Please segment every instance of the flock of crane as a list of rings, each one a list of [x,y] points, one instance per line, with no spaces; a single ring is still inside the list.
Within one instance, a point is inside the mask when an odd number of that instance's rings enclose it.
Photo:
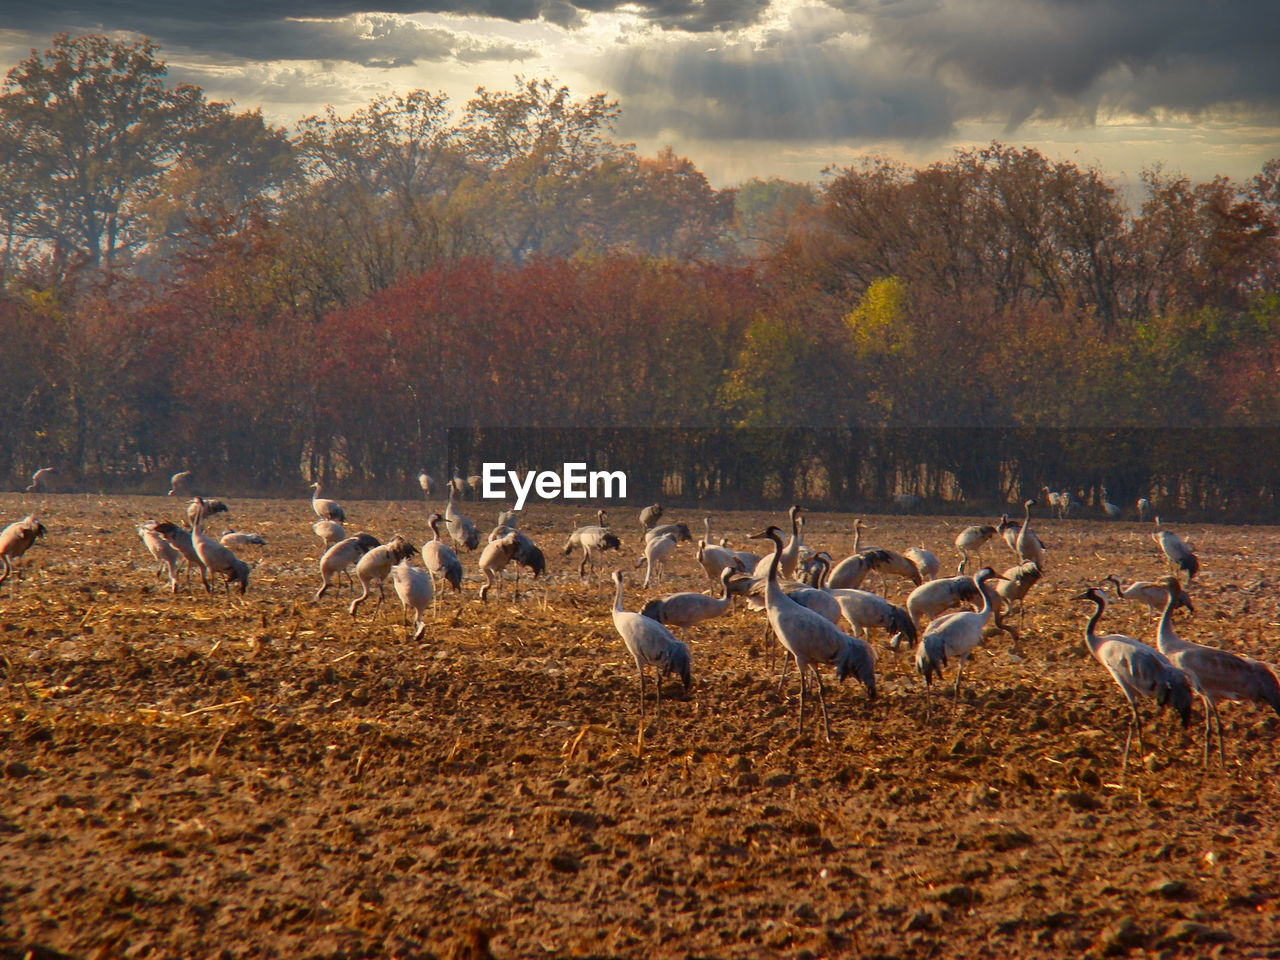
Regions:
[[[800,678],[798,730],[803,735],[807,692],[815,688],[828,741],[830,726],[821,668],[834,667],[838,681],[852,677],[876,698],[876,656],[869,640],[871,630],[886,631],[892,651],[914,647],[914,666],[926,685],[925,712],[931,711],[933,680],[954,664],[954,710],[966,664],[985,637],[1003,631],[1021,656],[1020,631],[1010,620],[1015,611],[1024,620],[1025,599],[1045,573],[1048,555],[1030,520],[1034,500],[1026,500],[1021,521],[1003,515],[997,523],[966,526],[954,539],[960,562],[956,576],[942,578],[939,559],[921,545],[901,552],[862,544],[862,520],[855,521],[853,553],[839,561],[804,544],[804,511],[796,505],[789,512],[790,538],[772,524],[750,538],[772,544],[767,554],[730,548],[724,539],[712,539],[710,516],[696,545],[696,558],[712,585],[712,593],[685,591],[650,600],[637,613],[623,609],[624,572],[614,569],[613,624],[638,668],[643,731],[649,667],[656,672],[657,716],[661,716],[661,680],[675,674],[688,690],[692,674],[690,648],[673,634],[730,612],[736,599],[766,614],[767,628],[784,652],[779,691],[784,691],[789,661],[795,660]],[[1168,577],[1125,585],[1112,574],[1072,598],[1095,606],[1084,630],[1087,649],[1120,688],[1131,714],[1121,762],[1125,771],[1134,734],[1145,754],[1139,703],[1142,698],[1173,709],[1187,725],[1196,696],[1205,709],[1204,764],[1209,762],[1211,735],[1216,724],[1219,759],[1225,768],[1219,701],[1256,701],[1280,712],[1280,682],[1273,664],[1181,639],[1174,633],[1173,614],[1180,606],[1195,611],[1188,590],[1199,570],[1199,559],[1186,543],[1156,518],[1152,537],[1170,563]],[[456,498],[468,486],[460,480],[449,483],[446,507],[426,518],[432,537],[418,548],[402,535],[383,543],[367,532],[347,533],[345,509],[312,483],[313,532],[324,542],[316,602],[345,577],[361,589],[347,608],[353,618],[376,588],[379,608],[385,599],[384,582],[389,578],[405,611],[413,611],[416,641],[428,631],[427,616],[446,586],[461,593],[465,571],[456,549],[479,552],[480,602],[503,583],[504,571],[513,566],[517,600],[522,567],[537,578],[546,572],[545,554],[519,526],[516,512],[503,510],[482,548],[479,528],[459,510]],[[193,568],[209,593],[211,576],[246,592],[251,568],[233,549],[265,542],[258,534],[229,531],[217,540],[202,530],[209,517],[229,510],[223,501],[192,495],[186,509],[188,524],[148,520],[136,530],[176,594],[184,562],[188,587]],[[661,523],[663,508],[655,503],[640,512],[645,589],[655,582],[682,542],[696,542],[686,523]],[[1144,603],[1160,614],[1154,647],[1122,634],[1099,634],[1107,585],[1122,599]],[[579,578],[623,545],[601,509],[595,523],[572,530],[562,549],[566,556],[580,549]],[[0,530],[0,585],[27,549],[47,531],[33,514]],[[914,587],[901,606],[864,587],[872,574],[909,579]],[[983,548],[1000,536],[1019,561],[1001,573],[982,563]],[[169,495],[193,494],[190,471],[173,475]],[[1046,488],[1052,509],[1061,516],[1063,501]],[[435,484],[423,473],[419,483],[429,497]],[[1139,502],[1139,513],[1146,519],[1150,505]],[[966,574],[975,559],[981,568]]]

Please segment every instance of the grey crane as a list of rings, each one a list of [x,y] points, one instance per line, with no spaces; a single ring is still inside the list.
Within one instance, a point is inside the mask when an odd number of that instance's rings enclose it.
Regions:
[[[653,619],[623,609],[622,604],[624,578],[622,570],[614,570],[612,577],[617,589],[611,617],[616,629],[635,661],[640,678],[640,715],[643,728],[645,707],[646,667],[655,667],[657,695],[657,717],[661,717],[661,683],[664,676],[674,673],[679,676],[687,694],[691,680],[691,660],[688,647],[676,639],[665,626]]]
[[[1169,594],[1157,630],[1157,646],[1160,652],[1187,675],[1196,694],[1200,696],[1206,708],[1206,721],[1203,763],[1208,766],[1211,719],[1217,728],[1220,763],[1225,770],[1225,759],[1221,723],[1217,708],[1218,701],[1252,702],[1269,705],[1280,715],[1280,686],[1274,665],[1251,658],[1179,638],[1172,629],[1172,614],[1177,606],[1182,605],[1195,612],[1176,577],[1170,575],[1165,581]]]
[[[220,513],[229,513],[229,507],[223,500],[212,498],[204,498],[196,496],[187,505],[187,516],[192,522],[205,519]]]
[[[433,512],[428,518],[428,523],[434,537],[421,547],[421,554],[424,564],[433,577],[438,577],[448,582],[455,592],[460,592],[464,571],[461,563],[453,549],[441,539],[438,525],[443,518],[438,512]]]
[[[259,534],[251,532],[226,530],[219,539],[220,544],[229,547],[258,546],[266,545],[266,539]]]
[[[718,583],[722,571],[727,569],[736,572],[745,572],[745,566],[738,555],[734,552],[722,547],[708,544],[706,540],[698,539],[697,544],[696,560],[703,568],[712,583]]]
[[[907,598],[906,607],[908,614],[919,630],[925,618],[933,619],[944,612],[967,603],[976,603],[980,598],[979,591],[971,576],[957,576],[929,581],[914,589]]]
[[[470,551],[476,550],[480,542],[480,536],[475,524],[456,508],[454,491],[451,486],[445,510],[444,518],[447,531],[454,543]]]
[[[989,523],[964,527],[956,537],[954,543],[961,557],[958,567],[958,573],[964,574],[971,553],[977,558],[978,562],[982,562],[981,550],[998,532],[997,528]]]
[[[693,539],[688,525],[682,522],[655,525],[647,530],[644,535],[645,542],[660,536],[673,536],[677,542],[692,542]]]
[[[1105,485],[1100,488],[1101,500],[1101,507],[1108,518],[1112,520],[1117,520],[1121,518],[1122,514],[1122,509],[1116,504],[1109,500]]]
[[[1100,586],[1104,588],[1109,583],[1114,587],[1117,597],[1124,600],[1146,604],[1154,613],[1159,614],[1163,609],[1168,599],[1168,591],[1163,581],[1134,581],[1124,586],[1115,574],[1109,574]]]
[[[798,562],[802,540],[802,508],[798,505],[792,505],[788,512],[791,529],[791,534],[780,555],[780,576],[788,579],[793,577]],[[773,560],[772,554],[758,560],[753,573],[758,578],[764,578]]]
[[[182,496],[191,492],[193,484],[193,472],[189,470],[183,470],[171,476],[170,487],[167,493],[168,496]]]
[[[55,467],[43,467],[33,471],[31,484],[25,488],[25,492],[29,493],[36,492],[43,492],[45,489],[43,485],[47,479],[57,472]]]
[[[1030,523],[1030,509],[1035,502],[1029,499],[1024,502],[1024,518],[1016,540],[1016,548],[1020,559],[1025,562],[1029,561],[1036,563],[1042,572],[1046,569],[1047,554],[1043,544],[1031,528]]]
[[[1151,519],[1152,505],[1149,499],[1145,497],[1138,498],[1135,505],[1139,515],[1139,519],[1144,522]]]
[[[594,567],[596,558],[608,550],[621,550],[621,540],[608,529],[605,511],[599,510],[597,514],[597,524],[578,527],[568,537],[563,548],[563,554],[568,557],[574,548],[581,549],[583,554],[579,567],[579,578],[585,578],[588,562]]]
[[[392,567],[391,576],[395,591],[402,604],[402,611],[406,612],[410,608],[414,609],[416,630],[412,638],[416,641],[421,640],[426,630],[424,611],[434,603],[434,581],[432,575],[425,569],[412,566],[407,557]]]
[[[1034,561],[1028,561],[1006,569],[1001,575],[1001,579],[995,583],[995,590],[1001,600],[1011,613],[1015,603],[1018,607],[1021,627],[1025,622],[1025,598],[1032,588],[1042,577],[1042,571]]]
[[[434,494],[436,487],[436,482],[433,477],[424,471],[421,471],[417,477],[418,483],[424,494],[424,497],[429,497]]]
[[[182,555],[166,538],[156,531],[153,524],[144,523],[137,527],[137,533],[152,556],[162,565],[157,572],[158,577],[167,571],[171,592],[176,593],[178,588],[177,571],[178,565],[183,559]]]
[[[639,520],[641,527],[642,534],[657,524],[657,521],[663,516],[663,508],[659,503],[654,503],[642,509],[639,513]]]
[[[729,590],[728,582],[735,572],[732,568],[726,567],[721,571],[720,580],[723,587],[723,596],[718,598],[695,592],[679,592],[648,601],[639,613],[669,627],[678,626],[683,631],[701,622],[727,614],[732,606],[732,596]]]
[[[675,536],[666,535],[646,541],[644,549],[644,553],[636,562],[637,568],[642,562],[647,567],[643,586],[647,589],[654,580],[661,577],[664,571],[666,561],[675,554],[678,546]]]
[[[38,539],[42,539],[47,534],[47,529],[41,521],[33,515],[29,515],[23,519],[10,524],[0,531],[0,563],[3,567],[3,572],[0,576],[0,585],[8,578],[15,564]]]
[[[926,715],[929,711],[931,682],[933,675],[941,676],[943,667],[952,659],[957,660],[953,710],[958,704],[962,673],[969,657],[982,640],[984,630],[994,614],[990,597],[983,589],[984,583],[998,576],[990,567],[986,567],[973,577],[974,585],[982,597],[982,604],[977,611],[964,611],[947,614],[933,621],[924,632],[917,647],[915,664],[926,684]]]
[[[322,483],[319,479],[309,485],[313,490],[312,504],[313,510],[320,519],[334,520],[346,523],[345,511],[337,501],[322,497]]]
[[[225,578],[224,584],[229,601],[231,584],[237,582],[241,596],[247,591],[250,570],[249,565],[242,561],[227,547],[205,535],[199,526],[206,514],[204,505],[198,496],[196,502],[197,508],[191,524],[191,541],[199,560],[211,575],[222,574]],[[210,585],[206,582],[206,589],[211,592]]]
[[[874,654],[865,639],[848,636],[829,620],[790,597],[780,587],[778,577],[783,547],[779,527],[770,526],[759,534],[753,535],[751,539],[768,539],[774,542],[774,555],[768,571],[765,597],[768,620],[779,642],[796,659],[800,680],[799,734],[803,736],[804,697],[808,671],[812,670],[816,680],[826,737],[830,739],[828,713],[819,665],[835,664],[838,681],[853,676],[865,685],[869,699],[875,700],[876,689]]]
[[[319,600],[336,580],[340,582],[341,574],[358,561],[368,551],[380,545],[378,540],[367,534],[357,534],[331,545],[322,555],[319,562],[319,570],[322,577],[322,582],[315,595],[315,600]]]
[[[1140,756],[1145,755],[1141,720],[1136,697],[1140,695],[1162,706],[1169,705],[1180,715],[1184,728],[1189,724],[1192,701],[1192,689],[1185,674],[1163,654],[1149,646],[1125,635],[1117,634],[1097,635],[1096,628],[1105,611],[1106,601],[1101,591],[1091,587],[1072,599],[1093,602],[1096,607],[1085,628],[1085,644],[1093,658],[1106,669],[1127,700],[1131,713],[1122,759],[1122,776],[1127,767],[1127,760],[1135,730],[1138,737]]]
[[[743,571],[749,573],[754,571],[760,558],[758,554],[751,551],[731,549],[723,537],[718,540],[712,538],[710,526],[711,516],[704,516],[705,539],[708,546],[717,546],[721,549],[725,550],[739,558]],[[719,575],[717,570],[715,577]]]
[[[313,532],[322,539],[326,547],[345,539],[347,535],[345,526],[338,521],[324,520],[318,520],[312,526]]]
[[[361,594],[353,600],[349,607],[349,613],[354,618],[357,614],[358,608],[370,594],[370,584],[377,584],[379,591],[379,598],[375,607],[375,613],[380,609],[385,599],[385,590],[383,584],[394,566],[416,553],[416,549],[408,539],[397,534],[389,541],[372,548],[363,554],[356,563],[356,576],[362,586]]]
[[[1161,529],[1161,519],[1157,516],[1155,520],[1156,531],[1152,534],[1152,538],[1157,544],[1168,560],[1171,571],[1178,570],[1185,571],[1188,576],[1187,583],[1190,584],[1200,570],[1200,563],[1198,557],[1187,543],[1175,533]]]
[[[169,521],[148,521],[142,525],[149,528],[162,537],[173,547],[180,552],[186,561],[186,583],[190,590],[191,571],[193,567],[199,569],[203,585],[208,593],[211,589],[207,577],[207,570],[196,551],[190,530]]]
[[[940,562],[937,556],[922,545],[909,548],[903,554],[916,568],[920,577],[920,582],[931,580],[937,577],[940,571]]]

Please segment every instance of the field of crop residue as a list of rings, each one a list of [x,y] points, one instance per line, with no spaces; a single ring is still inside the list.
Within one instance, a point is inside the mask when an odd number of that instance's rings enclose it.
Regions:
[[[879,698],[825,673],[833,740],[825,742],[815,713],[798,739],[796,685],[781,699],[762,615],[743,608],[692,630],[693,689],[666,681],[662,716],[638,743],[637,673],[612,625],[607,567],[586,583],[560,549],[569,530],[594,518],[562,508],[531,508],[521,526],[547,551],[549,577],[478,603],[475,554],[462,554],[468,578],[462,594],[444,593],[423,642],[412,642],[393,591],[379,614],[368,604],[353,623],[347,590],[313,601],[319,552],[309,501],[237,501],[209,527],[259,531],[268,545],[237,550],[254,565],[247,597],[168,592],[134,530],[141,519],[177,516],[172,498],[0,496],[4,523],[37,508],[49,535],[27,554],[25,576],[0,586],[0,957],[151,957],[591,957],[1280,956],[1280,734],[1276,715],[1250,704],[1222,706],[1228,769],[1202,768],[1203,709],[1197,702],[1189,729],[1145,705],[1147,757],[1134,753],[1123,784],[1119,760],[1129,712],[1116,686],[1082,646],[1088,605],[1071,599],[1087,581],[1157,577],[1166,569],[1145,524],[1036,520],[1050,552],[1047,575],[1028,600],[1023,660],[997,635],[969,662],[958,710],[950,709],[950,671],[926,723],[922,680],[877,637]],[[1203,560],[1194,617],[1178,614],[1180,635],[1274,661],[1280,657],[1280,530],[1182,525]],[[871,517],[865,539],[896,550],[924,543],[954,572],[954,534],[974,518]],[[612,522],[623,538],[627,610],[670,590],[709,588],[686,543],[657,589],[641,590],[634,511],[617,509]],[[347,502],[351,529],[428,539],[423,503]],[[851,515],[812,514],[805,540],[839,559],[852,547]],[[1112,603],[1103,627],[1152,641],[1156,624],[1145,608]],[[713,523],[738,548],[770,518],[762,513],[721,513]],[[488,531],[494,509],[468,502],[463,508]],[[1015,562],[1002,542],[987,549],[998,569]],[[701,530],[701,512],[669,510],[669,516]],[[889,598],[902,602],[911,584],[889,579]]]

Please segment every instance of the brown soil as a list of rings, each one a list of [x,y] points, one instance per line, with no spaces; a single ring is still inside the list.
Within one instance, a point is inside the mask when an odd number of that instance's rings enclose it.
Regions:
[[[474,554],[464,595],[447,594],[423,644],[410,642],[392,589],[383,615],[349,618],[346,591],[313,603],[318,552],[308,501],[236,501],[230,522],[265,535],[269,546],[238,551],[257,562],[246,599],[168,593],[133,530],[140,519],[176,514],[172,499],[54,496],[32,501],[0,496],[6,522],[38,505],[50,535],[28,555],[26,578],[0,587],[0,956],[60,957],[664,957],[1225,955],[1280,957],[1280,750],[1276,716],[1253,705],[1224,705],[1228,770],[1201,769],[1201,707],[1188,731],[1146,709],[1148,757],[1118,768],[1128,712],[1116,687],[1082,649],[1085,606],[1070,599],[1087,579],[1160,575],[1164,562],[1139,524],[1039,520],[1051,571],[1029,600],[1024,662],[997,636],[970,663],[959,709],[951,713],[948,684],[926,724],[921,680],[878,639],[880,699],[826,675],[833,742],[814,723],[797,740],[795,690],[780,700],[759,614],[743,611],[693,631],[694,689],[666,682],[663,715],[637,751],[637,675],[610,621],[611,586],[601,578],[582,585],[558,549],[581,513],[533,507],[525,527],[546,549],[553,576],[513,601],[509,589],[485,607],[477,603]],[[1276,528],[1190,528],[1204,564],[1195,617],[1177,622],[1183,636],[1274,660],[1280,657]],[[953,570],[956,519],[875,517],[867,538],[889,547],[924,542]],[[356,528],[426,539],[421,503],[347,503]],[[849,516],[813,515],[806,539],[840,557],[850,548]],[[1113,604],[1106,625],[1151,640],[1155,626],[1146,612]],[[659,592],[707,586],[685,545]],[[716,523],[739,544],[765,515],[725,514]],[[635,556],[632,511],[617,510],[627,569]],[[624,604],[638,610],[643,595],[633,575]],[[493,508],[467,505],[485,530]]]

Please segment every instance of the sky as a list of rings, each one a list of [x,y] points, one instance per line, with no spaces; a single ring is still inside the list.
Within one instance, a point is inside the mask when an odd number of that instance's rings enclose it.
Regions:
[[[286,126],[329,105],[346,114],[379,94],[423,88],[446,93],[459,111],[478,87],[513,90],[516,76],[556,79],[581,98],[604,91],[622,107],[616,134],[649,155],[668,145],[692,160],[719,187],[754,177],[819,181],[823,172],[875,155],[920,166],[996,139],[1103,169],[1123,186],[1154,165],[1201,181],[1218,174],[1246,180],[1280,152],[1280,4],[1273,0],[201,0],[0,0],[0,62],[6,70],[62,32],[152,37],[174,77]]]

